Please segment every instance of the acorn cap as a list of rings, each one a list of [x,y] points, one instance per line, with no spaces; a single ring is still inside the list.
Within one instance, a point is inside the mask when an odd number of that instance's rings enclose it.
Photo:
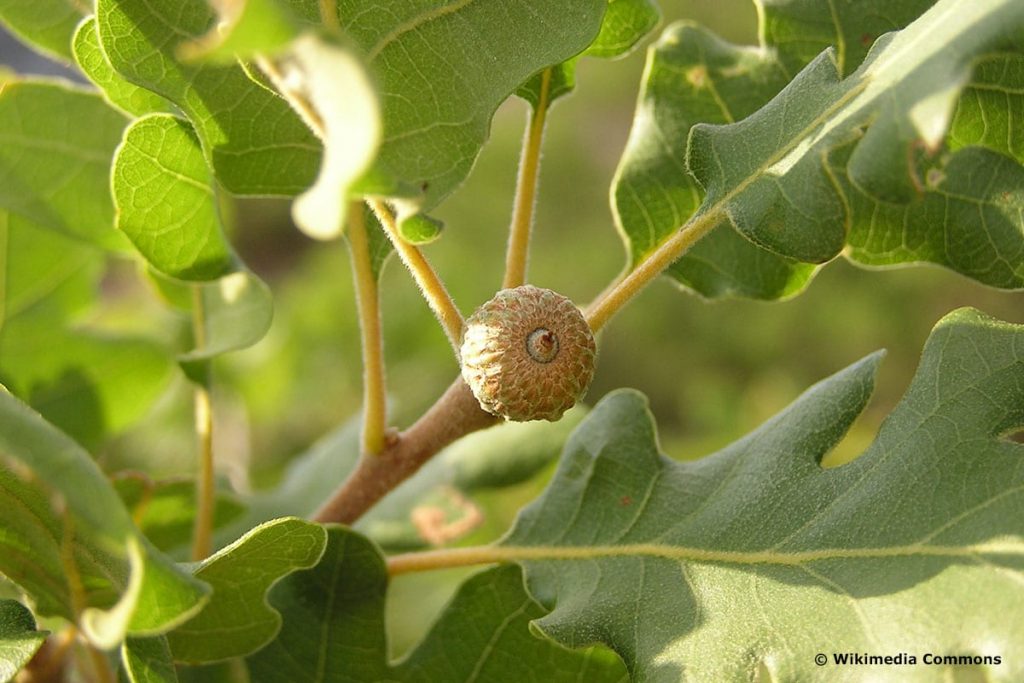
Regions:
[[[462,375],[484,410],[513,421],[557,420],[584,395],[593,377],[597,348],[589,326],[580,311],[571,300],[553,291],[528,285],[502,290],[473,313],[467,321],[461,348]]]

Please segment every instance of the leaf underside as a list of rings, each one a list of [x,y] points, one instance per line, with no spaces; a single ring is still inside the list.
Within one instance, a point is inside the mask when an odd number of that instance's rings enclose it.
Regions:
[[[1024,287],[1020,136],[1021,88],[1024,84],[1020,34],[1024,21],[1019,5],[1007,2],[970,3],[947,0],[928,11],[931,1],[900,3],[765,3],[761,19],[767,50],[729,45],[693,24],[672,25],[651,50],[633,129],[613,185],[613,207],[634,266],[697,213],[722,209],[732,225],[721,225],[666,271],[674,281],[702,295],[776,299],[795,295],[807,285],[819,264],[841,252],[855,262],[876,266],[926,262],[940,265],[1001,289]],[[1003,175],[991,181],[993,166]]]
[[[1024,639],[1024,446],[1003,437],[1024,425],[1024,329],[963,308],[940,321],[928,342],[915,379],[864,455],[843,466],[822,470],[820,459],[837,444],[869,399],[880,354],[872,355],[822,382],[747,437],[714,454],[693,462],[676,462],[661,455],[645,399],[628,389],[605,398],[570,438],[559,469],[544,495],[524,510],[504,544],[512,550],[526,546],[539,558],[523,562],[530,592],[553,612],[534,623],[545,633],[569,647],[603,643],[618,651],[638,680],[745,680],[765,667],[774,680],[830,680],[834,672],[811,664],[818,652],[926,653],[1003,656],[1002,665],[985,669],[994,681],[1019,680],[1024,668],[1005,655],[1005,645]],[[879,676],[897,680],[898,670],[878,668]],[[937,668],[919,673],[924,681],[944,674]]]

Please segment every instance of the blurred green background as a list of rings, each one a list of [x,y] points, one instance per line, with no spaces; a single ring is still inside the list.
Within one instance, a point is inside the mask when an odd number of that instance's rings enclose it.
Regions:
[[[1002,319],[1024,323],[1024,295],[988,289],[933,266],[873,271],[856,268],[840,259],[822,269],[807,292],[788,302],[704,301],[659,280],[613,320],[601,335],[598,371],[586,401],[592,404],[617,387],[635,387],[649,396],[665,453],[678,458],[697,458],[735,440],[781,409],[808,386],[881,347],[889,350],[872,404],[831,459],[840,463],[863,450],[912,377],[921,348],[934,322],[956,307],[970,305]],[[269,335],[254,347],[216,361],[216,448],[227,478],[240,490],[272,486],[289,460],[359,411],[362,373],[350,268],[343,243],[313,243],[290,226],[286,202],[250,199],[234,204],[235,241],[243,258],[275,291],[275,320]],[[645,56],[645,46],[616,62],[588,59],[580,65],[577,92],[556,104],[549,117],[529,274],[530,282],[562,292],[582,304],[596,296],[623,267],[626,256],[609,208],[608,187],[628,135]],[[497,112],[489,141],[467,183],[435,213],[447,226],[440,240],[423,248],[465,315],[491,296],[500,284],[520,144],[528,105],[513,98]],[[433,402],[458,372],[453,353],[408,274],[394,257],[385,270],[381,284],[388,378],[395,426],[405,427]],[[111,470],[140,466],[161,475],[189,473],[195,468],[190,393],[183,379],[142,423],[106,446],[100,457]],[[101,314],[107,325],[159,331],[169,338],[186,339],[187,322],[166,311],[141,282],[134,263],[115,265],[104,284],[111,305]],[[660,1],[665,24],[682,19],[699,21],[733,42],[756,44],[756,13],[750,0]],[[422,609],[390,615],[396,653],[407,647],[464,572],[441,572],[394,582],[396,597],[415,595]],[[477,500],[488,520],[464,542],[487,542],[507,527],[518,508],[543,488],[540,479]]]

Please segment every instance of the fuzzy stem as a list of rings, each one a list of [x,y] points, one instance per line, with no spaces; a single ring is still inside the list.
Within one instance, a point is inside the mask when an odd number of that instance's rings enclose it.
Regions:
[[[536,108],[531,111],[522,149],[512,220],[507,248],[505,273],[502,288],[516,288],[525,283],[528,260],[530,236],[533,220],[540,163],[540,152],[542,144],[547,110],[549,105],[550,87],[552,73],[550,68],[542,72],[539,96]]]
[[[334,32],[340,30],[340,22],[337,7],[336,0],[319,0],[319,9],[322,23],[327,30]]]
[[[272,59],[263,55],[256,55],[254,60],[259,69],[266,75],[278,92],[320,140],[325,140],[325,127],[322,119],[311,103],[302,95],[289,86],[286,79]]]
[[[192,560],[199,561],[209,556],[212,551],[212,538],[215,501],[215,488],[212,405],[209,386],[209,361],[205,360],[202,375],[202,383],[196,386],[194,400],[195,426],[199,449],[199,468],[196,486],[196,509],[191,556]],[[192,322],[195,347],[198,351],[206,346],[205,315],[201,285],[194,285],[192,290],[193,294]]]
[[[595,332],[599,330],[626,304],[654,279],[679,258],[694,244],[718,225],[723,217],[721,211],[711,211],[695,218],[675,232],[663,242],[638,265],[604,293],[586,309],[585,314],[588,323]]]
[[[358,202],[352,202],[349,209],[348,235],[360,326],[364,372],[363,379],[364,388],[362,438],[363,453],[378,454],[385,446],[386,422],[386,389],[378,285],[372,266],[362,204]]]
[[[314,516],[314,520],[321,523],[336,522],[351,524],[386,494],[415,472],[434,455],[449,444],[465,435],[498,423],[500,419],[482,410],[466,383],[460,377],[417,422],[389,442],[377,457],[363,457],[356,468],[342,485]]]
[[[436,316],[458,356],[461,343],[464,321],[443,283],[419,249],[403,239],[399,233],[394,217],[383,201],[371,199],[366,201],[373,210],[403,262],[414,278],[428,304]]]

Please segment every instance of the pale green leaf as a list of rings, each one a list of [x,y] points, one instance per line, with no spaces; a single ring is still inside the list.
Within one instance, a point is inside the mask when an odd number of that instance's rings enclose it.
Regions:
[[[74,619],[69,572],[77,574],[85,591],[79,624],[84,634],[101,647],[114,647],[129,633],[147,634],[165,631],[195,614],[205,604],[207,588],[174,565],[142,538],[108,480],[85,451],[4,390],[0,392],[0,451],[5,467],[0,470],[0,494],[5,498],[0,529],[0,572],[25,589],[34,600],[38,614]]]
[[[111,170],[114,201],[117,211],[117,225],[153,267],[171,277],[188,280],[213,280],[226,274],[235,268],[234,256],[223,234],[212,180],[194,131],[188,123],[171,115],[153,114],[137,120],[126,130]]]
[[[17,601],[8,599],[0,599],[0,680],[9,682],[26,665],[45,640],[48,633],[37,629],[31,612]]]
[[[333,525],[323,558],[315,568],[289,576],[271,591],[270,602],[281,611],[285,622],[278,639],[248,659],[252,679],[267,683],[302,681],[407,681],[411,682],[508,681],[511,673],[515,681],[626,681],[622,663],[605,651],[571,652],[529,633],[528,622],[544,614],[542,609],[524,593],[519,569],[506,567],[477,575],[465,583],[422,644],[398,664],[388,664],[383,618],[384,598],[388,580],[382,557],[371,543],[349,530]]]
[[[313,182],[320,160],[320,144],[280,96],[250,79],[240,65],[208,65],[184,63],[178,56],[178,49],[209,32],[217,17],[205,0],[151,0],[141,3],[130,0],[97,0],[96,15],[101,45],[115,70],[129,81],[161,95],[179,107],[194,125],[204,153],[223,185],[231,192],[243,194],[296,194]]]
[[[70,61],[72,56],[71,37],[83,14],[83,4],[74,0],[0,0],[0,20],[15,34],[31,46],[39,49],[49,56],[64,60]]]
[[[333,239],[341,234],[350,200],[350,188],[366,171],[374,159],[381,137],[380,111],[375,90],[361,61],[351,50],[323,38],[307,35],[294,42],[285,61],[284,76],[290,82],[296,82],[319,116],[323,129],[324,155],[318,178],[311,188],[298,197],[293,204],[293,215],[296,225],[308,235],[318,239]]]
[[[52,82],[17,81],[0,86],[0,207],[42,226],[107,248],[124,249],[125,241],[113,228],[113,210],[109,188],[109,165],[126,122],[123,116],[108,106],[99,95],[64,83]]]
[[[114,70],[100,44],[94,17],[90,17],[79,25],[74,35],[72,45],[75,61],[84,74],[97,86],[104,97],[109,103],[130,115],[139,116],[154,112],[167,111],[172,107],[165,99],[147,90],[129,83]]]
[[[166,638],[161,636],[146,638],[128,638],[121,647],[121,658],[125,673],[130,683],[177,683],[178,679],[170,653]]]
[[[250,654],[272,640],[281,628],[281,615],[267,603],[266,595],[273,585],[291,573],[315,566],[324,552],[327,535],[321,526],[295,518],[286,518],[263,524],[206,560],[196,568],[195,576],[214,588],[211,600],[198,615],[168,634],[167,638],[175,660],[194,663],[216,661]]]
[[[504,544],[511,557],[531,549],[525,565],[529,591],[554,611],[533,623],[544,632],[570,647],[602,642],[619,652],[638,681],[749,680],[760,674],[775,680],[831,681],[839,671],[815,665],[814,654],[840,652],[1001,655],[1003,664],[978,669],[995,681],[1019,681],[1024,665],[1005,653],[1024,637],[1024,446],[1005,437],[1024,426],[1024,327],[997,321],[965,308],[939,322],[928,341],[915,379],[864,455],[842,466],[823,470],[820,459],[838,443],[869,400],[880,355],[872,355],[811,388],[791,406],[745,438],[712,455],[688,463],[661,456],[653,423],[642,395],[622,390],[603,399],[569,440],[559,469],[544,495],[524,510]],[[879,671],[888,680],[946,680],[951,668],[935,667]]]

